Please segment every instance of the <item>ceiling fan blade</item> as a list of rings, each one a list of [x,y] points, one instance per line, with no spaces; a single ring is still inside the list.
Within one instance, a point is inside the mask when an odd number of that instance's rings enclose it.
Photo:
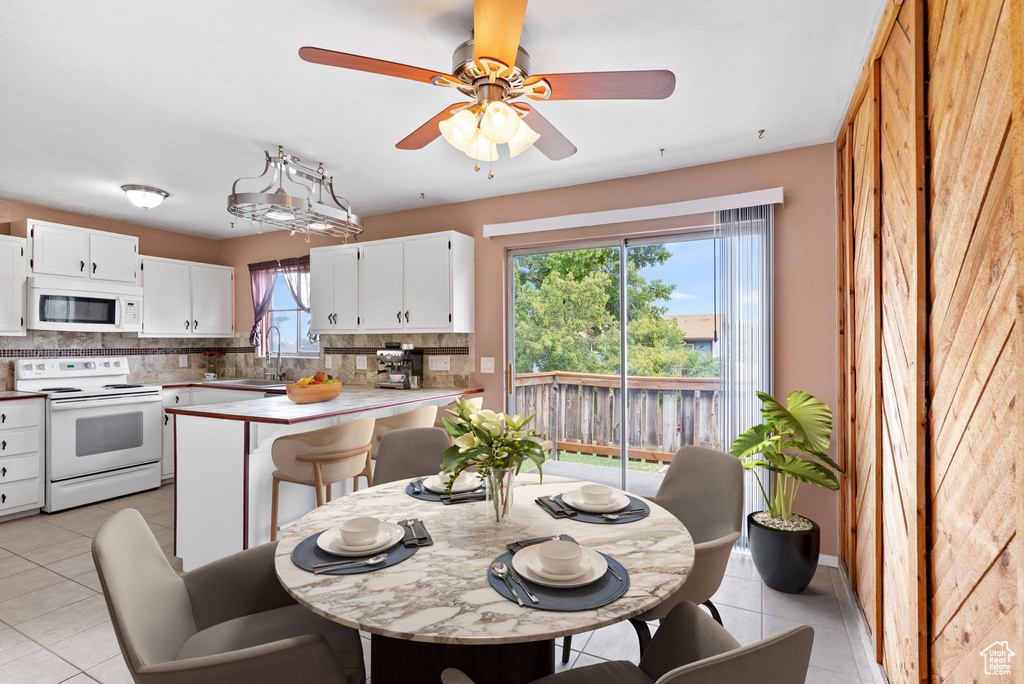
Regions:
[[[396,147],[405,150],[412,150],[421,149],[441,135],[438,124],[442,121],[452,116],[454,110],[468,105],[470,103],[456,103],[447,107],[422,125],[397,144]]]
[[[510,67],[515,65],[518,48],[527,4],[527,0],[474,0],[474,56],[477,61],[486,58],[497,60]]]
[[[646,70],[644,71],[623,71],[552,74],[532,76],[526,79],[524,86],[527,96],[533,99],[568,100],[597,99],[665,99],[673,93],[675,86],[675,75],[669,70]],[[528,87],[543,80],[550,85],[550,93],[548,97],[530,93]]]
[[[307,46],[300,49],[299,54],[300,58],[308,62],[330,66],[373,73],[429,83],[437,76],[448,76],[442,72],[428,70],[417,67],[356,55]]]
[[[526,103],[514,103],[515,108],[525,112],[524,120],[540,137],[533,145],[551,160],[561,160],[573,155],[577,152],[577,148],[560,132],[538,112]]]

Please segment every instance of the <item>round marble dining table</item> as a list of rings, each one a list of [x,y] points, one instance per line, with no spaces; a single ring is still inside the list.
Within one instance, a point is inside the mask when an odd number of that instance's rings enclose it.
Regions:
[[[563,493],[584,484],[578,480],[548,476],[540,484],[534,473],[517,477],[510,525],[496,525],[488,520],[486,502],[447,505],[415,499],[405,492],[408,479],[352,493],[323,505],[292,524],[279,542],[275,560],[277,574],[284,588],[301,604],[316,613],[341,624],[371,633],[373,683],[439,681],[439,671],[447,666],[461,666],[479,672],[480,663],[503,670],[489,681],[518,682],[553,671],[554,639],[610,625],[635,616],[659,604],[681,586],[694,562],[694,544],[684,525],[667,510],[650,501],[651,515],[629,524],[589,524],[550,516],[533,501],[538,497]],[[488,583],[489,564],[514,541],[566,532],[580,543],[617,559],[628,570],[630,585],[625,594],[613,602],[592,610],[558,612],[522,607],[498,594]],[[298,542],[351,516],[371,516],[394,522],[418,517],[435,541],[399,564],[371,572],[349,575],[315,575],[294,565],[290,557]],[[410,665],[425,658],[438,663],[427,671],[408,672]],[[514,673],[516,661],[524,661],[521,674]]]

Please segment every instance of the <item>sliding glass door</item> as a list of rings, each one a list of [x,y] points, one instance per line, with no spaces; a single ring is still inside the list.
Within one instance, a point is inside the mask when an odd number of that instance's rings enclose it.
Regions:
[[[718,335],[721,321],[716,304],[715,238],[711,232],[642,241],[623,241],[555,251],[515,251],[509,256],[510,308],[510,356],[514,364],[509,409],[523,414],[537,413],[536,429],[546,435],[550,459],[545,472],[602,482],[645,495],[655,494],[675,451],[685,443],[718,447]]]

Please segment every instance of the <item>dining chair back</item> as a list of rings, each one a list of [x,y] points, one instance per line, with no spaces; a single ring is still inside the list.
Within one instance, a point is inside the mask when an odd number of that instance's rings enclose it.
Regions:
[[[455,417],[449,412],[457,409],[456,404],[454,402],[439,408],[434,426],[441,429],[445,427],[443,421],[446,418],[451,420]],[[464,403],[475,411],[482,409],[483,401],[483,396],[464,398]]]
[[[384,418],[378,418],[374,426],[372,457],[376,458],[382,439],[389,431],[414,428],[425,428],[434,426],[438,411],[438,406],[422,406],[415,409]]]
[[[681,602],[666,615],[638,666],[626,661],[609,661],[568,670],[535,680],[531,684],[676,684],[717,684],[738,682],[756,682],[760,684],[797,684],[805,681],[813,642],[813,629],[805,625],[796,626],[747,646],[741,646],[730,633],[693,603]],[[473,684],[472,680],[459,670],[449,669],[442,673],[442,684]]]
[[[137,684],[211,684],[234,681],[258,684],[285,681],[333,681],[360,684],[366,679],[359,632],[320,617],[295,602],[283,589],[274,571],[275,544],[263,544],[211,563],[179,576],[172,568],[145,520],[135,509],[124,509],[111,516],[99,529],[92,543],[92,554],[117,640],[131,676]]]
[[[317,507],[332,499],[332,484],[352,477],[354,490],[358,490],[358,477],[368,465],[375,419],[364,417],[316,430],[282,436],[276,439],[271,446],[271,457],[277,469],[273,474],[271,525],[271,541],[276,540],[278,531],[278,503],[280,482],[286,482],[314,487]]]
[[[436,474],[441,468],[444,451],[451,446],[447,433],[443,430],[432,427],[393,430],[384,435],[377,455],[375,479],[376,484],[383,484],[399,480]]]

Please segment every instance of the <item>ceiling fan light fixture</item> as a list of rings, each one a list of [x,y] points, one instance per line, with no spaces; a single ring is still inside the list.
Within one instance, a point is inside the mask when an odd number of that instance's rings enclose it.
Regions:
[[[499,155],[497,145],[489,140],[484,136],[480,130],[476,130],[470,140],[467,148],[465,152],[468,156],[479,161],[494,161],[498,159]]]
[[[514,137],[520,125],[520,118],[514,110],[502,101],[496,100],[490,102],[485,106],[483,116],[480,122],[480,129],[486,138],[492,142],[498,144],[506,143]]]
[[[470,141],[476,129],[476,118],[469,109],[463,109],[450,118],[442,121],[438,125],[441,133],[447,142],[460,151],[466,152]]]
[[[144,210],[160,205],[165,198],[169,197],[169,193],[160,189],[153,187],[141,185],[122,185],[121,189],[132,204]]]
[[[516,134],[508,142],[511,157],[515,157],[527,149],[540,139],[541,135],[532,129],[526,122],[521,120]]]

